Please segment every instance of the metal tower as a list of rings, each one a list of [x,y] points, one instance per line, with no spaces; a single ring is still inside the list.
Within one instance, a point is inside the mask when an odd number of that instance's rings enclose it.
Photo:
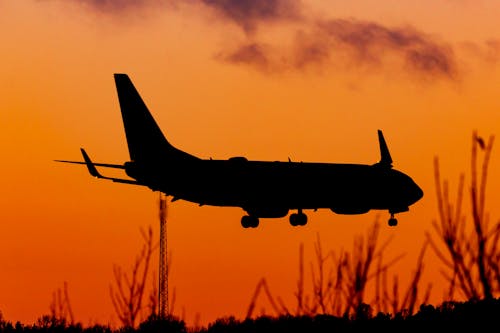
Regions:
[[[159,266],[159,292],[158,296],[159,300],[159,314],[160,318],[165,319],[169,313],[168,288],[168,279],[167,244],[167,202],[164,194],[160,192],[159,201],[159,209],[160,231],[160,243]]]

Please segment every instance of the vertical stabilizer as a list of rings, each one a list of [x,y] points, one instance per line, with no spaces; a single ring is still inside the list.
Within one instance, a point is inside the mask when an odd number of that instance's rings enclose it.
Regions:
[[[175,148],[167,141],[132,82],[127,74],[114,74],[115,82],[121,111],[130,157],[131,161],[154,161],[193,158],[195,157]]]
[[[378,130],[378,135],[379,143],[381,160],[377,164],[382,166],[391,168],[392,166],[392,159],[387,145],[382,132],[381,130]]]

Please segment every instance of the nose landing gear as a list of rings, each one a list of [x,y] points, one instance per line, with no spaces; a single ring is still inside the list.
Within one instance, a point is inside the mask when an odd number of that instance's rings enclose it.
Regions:
[[[394,217],[394,213],[391,213],[391,216],[388,221],[388,225],[392,227],[393,226],[397,226],[398,222],[396,218]]]

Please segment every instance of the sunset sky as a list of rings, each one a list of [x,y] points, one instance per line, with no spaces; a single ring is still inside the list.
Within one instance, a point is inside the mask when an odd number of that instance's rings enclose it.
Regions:
[[[191,325],[198,319],[202,325],[226,315],[244,317],[257,282],[265,276],[273,293],[292,307],[297,280],[299,245],[304,244],[307,263],[314,259],[314,242],[319,234],[325,251],[351,250],[354,237],[365,234],[377,219],[381,222],[380,240],[393,238],[383,257],[388,259],[405,254],[391,272],[399,275],[402,286],[410,278],[427,232],[436,235],[431,224],[438,217],[433,174],[433,159],[437,156],[454,195],[461,171],[469,181],[471,140],[474,129],[485,139],[500,132],[500,2],[495,0],[423,0],[416,2],[393,0],[324,1],[274,0],[270,1],[174,0],[0,0],[1,51],[0,56],[0,131],[2,187],[0,201],[0,309],[5,319],[30,323],[48,312],[53,292],[67,282],[75,319],[83,323],[118,324],[109,295],[114,263],[128,270],[142,244],[140,229],[151,225],[158,236],[158,194],[148,189],[93,179],[84,166],[54,163],[53,159],[81,159],[79,148],[84,147],[95,162],[122,163],[129,159],[112,73],[128,73],[167,138],[175,146],[201,158],[223,159],[241,155],[253,160],[362,163],[371,164],[379,160],[377,129],[383,129],[396,168],[408,174],[424,189],[424,197],[407,212],[396,215],[400,224],[395,228],[388,227],[386,210],[351,216],[336,215],[329,210],[306,211],[310,220],[306,227],[292,228],[287,219],[262,219],[258,229],[243,229],[240,224],[243,209],[202,206],[183,201],[169,202],[168,243],[173,262],[169,283],[176,293],[175,313]],[[493,146],[486,205],[493,223],[500,217],[500,181],[498,150]],[[443,267],[432,251],[427,251],[422,284],[433,283],[431,302],[441,302],[447,285],[440,272]],[[266,307],[264,298],[257,308]]]

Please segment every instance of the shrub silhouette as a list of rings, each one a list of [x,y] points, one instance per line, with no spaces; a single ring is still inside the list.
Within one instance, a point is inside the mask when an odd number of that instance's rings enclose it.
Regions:
[[[148,319],[139,324],[137,332],[157,332],[180,333],[186,333],[187,331],[186,326],[184,321],[177,318],[173,316],[168,316],[164,317],[156,315],[150,315]]]

